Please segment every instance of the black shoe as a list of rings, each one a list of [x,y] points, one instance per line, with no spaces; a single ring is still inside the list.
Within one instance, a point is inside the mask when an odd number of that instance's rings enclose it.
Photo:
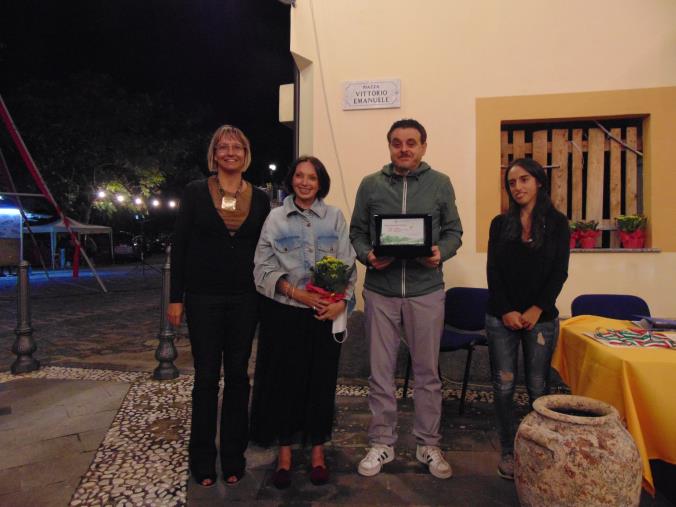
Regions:
[[[216,485],[216,474],[199,474],[193,473],[192,476],[195,482],[201,487],[206,488],[210,488]]]
[[[286,469],[281,468],[276,470],[272,477],[272,482],[276,489],[284,489],[288,488],[291,484],[291,480],[290,471]]]
[[[244,475],[244,471],[240,471],[240,472],[231,473],[225,472],[223,474],[223,478],[225,485],[230,487],[235,486],[239,483]],[[229,481],[229,479],[234,476],[235,480],[233,481]]]

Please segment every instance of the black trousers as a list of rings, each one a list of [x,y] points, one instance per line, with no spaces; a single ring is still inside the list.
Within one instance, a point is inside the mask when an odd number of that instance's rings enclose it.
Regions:
[[[247,446],[249,436],[248,419],[248,408],[250,387],[247,371],[258,315],[259,295],[255,292],[233,295],[208,295],[186,294],[186,314],[194,362],[195,378],[192,394],[192,423],[189,450],[190,469],[195,474],[213,474],[217,452],[215,444],[220,373],[223,368],[224,384],[221,412],[220,435],[220,458],[224,477],[244,472],[245,465],[244,452]]]

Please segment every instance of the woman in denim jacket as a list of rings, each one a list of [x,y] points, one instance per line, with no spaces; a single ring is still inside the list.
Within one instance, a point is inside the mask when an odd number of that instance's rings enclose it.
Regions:
[[[547,192],[547,175],[539,163],[531,159],[517,159],[506,170],[504,184],[509,197],[509,211],[494,218],[490,228],[487,265],[489,295],[486,323],[492,379],[502,457],[498,467],[498,474],[505,479],[513,479],[514,462],[513,457],[514,431],[513,399],[517,369],[518,346],[522,344],[526,382],[530,402],[547,393],[551,358],[558,335],[558,312],[555,302],[567,277],[569,256],[569,231],[567,218],[555,209]]]
[[[265,223],[256,249],[254,275],[257,291],[264,295],[252,407],[251,439],[260,445],[269,446],[276,442],[279,446],[277,469],[273,477],[273,484],[281,489],[289,486],[292,461],[291,445],[295,440],[312,444],[310,481],[316,485],[327,483],[329,476],[324,457],[323,444],[331,438],[340,343],[334,339],[331,322],[345,314],[348,301],[352,298],[356,276],[354,267],[355,253],[350,243],[346,221],[339,209],[325,204],[323,199],[329,191],[330,180],[324,165],[316,157],[301,157],[292,164],[285,182],[290,193],[281,206],[272,211]],[[344,300],[333,302],[324,299],[318,294],[304,289],[311,278],[311,269],[325,256],[336,257],[352,268]]]

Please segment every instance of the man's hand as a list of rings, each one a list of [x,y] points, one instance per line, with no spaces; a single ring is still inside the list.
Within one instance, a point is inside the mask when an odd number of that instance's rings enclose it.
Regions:
[[[542,312],[542,309],[534,305],[527,309],[521,316],[521,321],[523,328],[528,330],[532,330],[535,325],[538,321]]]
[[[502,315],[502,321],[505,327],[511,330],[519,330],[523,328],[522,314],[516,311],[512,311]]]
[[[184,308],[183,303],[169,303],[167,311],[167,316],[170,324],[176,327],[180,326],[183,314]]]
[[[428,257],[420,257],[416,259],[419,263],[426,267],[431,268],[437,268],[441,263],[441,255],[439,247],[436,244],[431,247],[432,252],[432,256]]]
[[[376,257],[372,250],[368,254],[367,259],[369,263],[374,269],[378,270],[382,270],[388,267],[395,259],[392,257],[384,257],[380,258]]]

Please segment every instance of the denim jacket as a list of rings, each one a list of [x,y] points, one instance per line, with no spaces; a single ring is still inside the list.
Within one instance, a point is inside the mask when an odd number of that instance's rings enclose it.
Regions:
[[[357,274],[354,267],[356,255],[350,243],[347,224],[341,211],[337,208],[325,204],[322,199],[316,199],[309,210],[300,211],[294,202],[294,195],[285,197],[283,205],[272,210],[265,222],[258,243],[254,259],[254,280],[258,292],[281,303],[299,307],[306,306],[276,291],[277,280],[282,277],[295,286],[302,288],[311,280],[311,268],[325,256],[333,256],[352,267],[349,285],[346,290],[346,299],[352,299]]]

